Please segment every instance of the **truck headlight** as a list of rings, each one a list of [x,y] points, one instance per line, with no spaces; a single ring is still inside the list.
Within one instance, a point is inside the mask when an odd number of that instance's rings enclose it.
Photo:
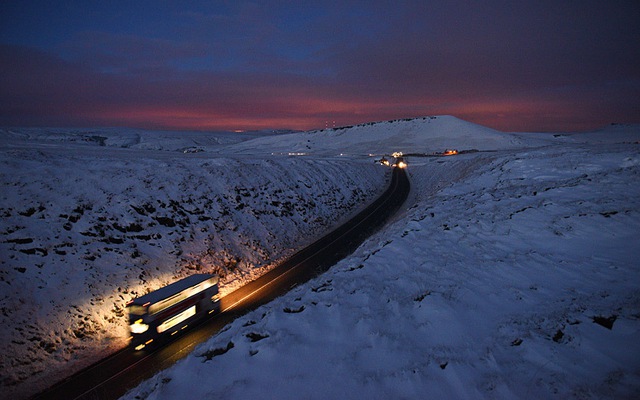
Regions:
[[[140,319],[131,324],[130,325],[130,331],[135,334],[139,334],[143,333],[147,331],[149,327],[149,325],[145,324],[142,322],[144,320]]]

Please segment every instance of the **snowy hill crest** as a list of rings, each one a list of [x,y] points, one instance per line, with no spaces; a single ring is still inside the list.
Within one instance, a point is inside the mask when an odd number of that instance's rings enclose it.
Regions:
[[[230,146],[229,150],[243,154],[253,154],[258,149],[267,149],[275,153],[297,152],[312,155],[341,155],[389,154],[396,151],[430,153],[451,148],[487,150],[507,149],[524,145],[523,141],[515,136],[484,127],[450,116],[430,117],[387,121],[298,133],[276,137],[260,138]]]

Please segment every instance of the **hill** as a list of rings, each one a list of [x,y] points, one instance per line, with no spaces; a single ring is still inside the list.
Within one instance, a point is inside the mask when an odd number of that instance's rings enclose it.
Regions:
[[[227,151],[242,154],[255,154],[259,152],[269,152],[277,154],[295,153],[312,155],[331,156],[339,155],[364,156],[368,154],[389,154],[396,151],[407,153],[416,152],[428,153],[439,152],[452,148],[457,149],[499,150],[520,147],[526,143],[526,139],[491,129],[450,116],[432,116],[420,118],[379,122],[336,128],[255,139],[230,146]]]

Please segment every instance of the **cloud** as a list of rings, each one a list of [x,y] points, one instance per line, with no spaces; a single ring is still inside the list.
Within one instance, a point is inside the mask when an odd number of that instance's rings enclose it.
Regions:
[[[133,123],[137,126],[159,126],[163,124],[173,128],[233,128],[233,123],[268,126],[269,122],[278,121],[278,126],[286,126],[286,117],[296,126],[310,126],[309,121],[302,123],[324,106],[324,100],[312,95],[314,83],[305,77],[267,74],[251,74],[200,72],[178,73],[168,70],[146,75],[115,74],[96,70],[90,65],[68,62],[45,52],[14,46],[0,46],[0,67],[3,77],[0,87],[1,123],[5,125],[34,125],[48,120],[55,124],[112,124],[119,125]],[[208,124],[200,126],[196,122],[206,120]]]
[[[50,51],[7,45],[0,47],[0,124],[126,125],[183,129],[322,128],[327,119],[343,125],[379,120],[435,114],[451,114],[504,130],[559,130],[588,129],[614,121],[640,122],[640,29],[635,22],[639,7],[621,3],[606,7],[600,2],[563,3],[546,2],[526,4],[492,1],[479,3],[457,2],[405,2],[401,8],[396,3],[377,1],[374,5],[336,2],[313,7],[274,2],[269,5],[229,3],[227,9],[194,9],[171,14],[170,28],[161,31],[157,20],[154,32],[79,31]]]
[[[176,40],[144,37],[137,35],[91,31],[76,34],[73,39],[60,46],[64,51],[69,59],[79,63],[90,65],[93,69],[113,74],[130,75],[149,73],[156,71],[175,69],[177,65],[195,61],[205,56],[210,49],[203,44],[196,42],[187,42]]]

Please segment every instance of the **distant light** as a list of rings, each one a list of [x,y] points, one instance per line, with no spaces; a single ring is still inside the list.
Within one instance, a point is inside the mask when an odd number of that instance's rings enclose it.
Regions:
[[[246,131],[244,130],[234,130],[233,132],[238,133],[242,133]]]

